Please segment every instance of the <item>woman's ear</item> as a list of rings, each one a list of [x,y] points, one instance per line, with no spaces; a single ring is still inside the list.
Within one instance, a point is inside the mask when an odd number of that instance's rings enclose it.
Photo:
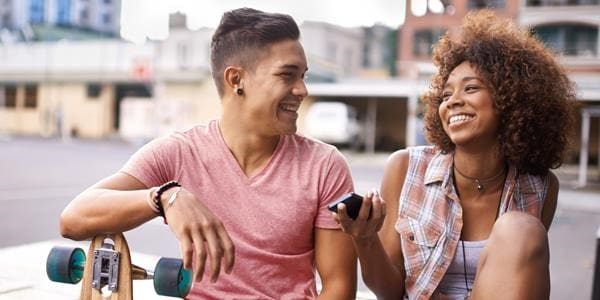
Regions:
[[[225,89],[224,89],[226,93],[230,92],[234,95],[243,95],[243,78],[244,72],[241,67],[229,66],[224,71],[224,81]]]

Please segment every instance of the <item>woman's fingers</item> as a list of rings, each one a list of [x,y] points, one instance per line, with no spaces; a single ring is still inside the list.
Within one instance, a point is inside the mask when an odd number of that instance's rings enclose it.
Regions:
[[[363,198],[363,201],[361,205],[357,219],[358,220],[367,221],[371,212],[372,203],[372,199],[374,194],[373,191],[369,191]]]

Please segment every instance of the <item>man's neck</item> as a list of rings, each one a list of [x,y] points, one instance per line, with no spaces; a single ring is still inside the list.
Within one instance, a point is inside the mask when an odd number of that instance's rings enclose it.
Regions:
[[[230,120],[226,118],[222,118],[219,122],[219,127],[225,143],[235,158],[238,164],[247,177],[251,177],[262,170],[268,162],[276,149],[280,136],[271,136],[261,135],[251,128],[247,128],[238,120]]]

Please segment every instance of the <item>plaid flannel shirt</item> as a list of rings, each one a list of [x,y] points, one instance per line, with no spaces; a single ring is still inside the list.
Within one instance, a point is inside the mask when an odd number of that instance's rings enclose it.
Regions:
[[[452,172],[453,162],[453,153],[445,154],[430,146],[408,148],[410,154],[409,165],[404,185],[400,197],[398,216],[395,228],[400,236],[406,274],[405,283],[406,296],[410,299],[429,299],[435,291],[453,258],[459,240],[462,227],[462,211],[459,199],[454,187]],[[514,166],[509,166],[500,205],[500,215],[507,211],[521,211],[540,218],[547,187],[547,177],[519,174]]]

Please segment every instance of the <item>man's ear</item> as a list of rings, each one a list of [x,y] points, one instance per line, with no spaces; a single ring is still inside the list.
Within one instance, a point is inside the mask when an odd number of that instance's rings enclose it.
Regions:
[[[234,66],[228,66],[224,71],[224,80],[225,90],[231,91],[233,94],[237,94],[239,89],[243,89],[243,78],[244,72],[243,68]]]

